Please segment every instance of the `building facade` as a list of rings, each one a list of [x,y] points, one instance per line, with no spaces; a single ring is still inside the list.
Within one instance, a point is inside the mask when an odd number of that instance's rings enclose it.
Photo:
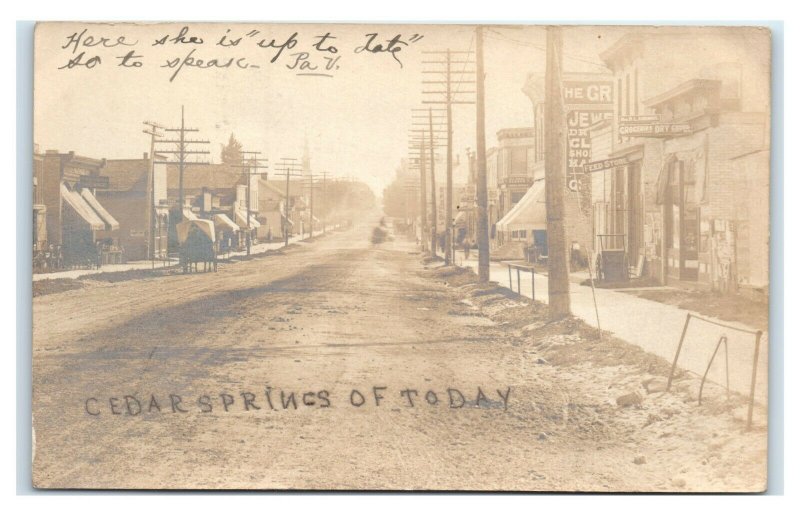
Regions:
[[[167,204],[167,172],[166,165],[157,163],[152,164],[146,152],[141,159],[107,159],[102,172],[110,179],[108,189],[98,191],[97,197],[119,223],[118,239],[126,260],[165,259],[168,253],[169,210]],[[156,161],[164,161],[164,157],[156,156]]]
[[[726,42],[726,35],[713,34],[714,41],[704,45],[703,36],[666,31],[646,35],[627,35],[600,55],[612,71],[615,89],[614,116],[610,123],[592,125],[593,183],[594,251],[613,250],[625,253],[625,265],[633,275],[649,276],[662,283],[689,282],[723,291],[735,289],[739,284],[764,283],[764,274],[750,273],[749,259],[765,268],[768,225],[763,216],[765,200],[768,196],[769,168],[763,156],[769,140],[768,84],[742,77],[768,77],[758,64],[736,59],[737,41]],[[748,188],[753,188],[755,201],[748,199]],[[687,67],[687,55],[696,66]],[[750,210],[756,215],[751,221]]]

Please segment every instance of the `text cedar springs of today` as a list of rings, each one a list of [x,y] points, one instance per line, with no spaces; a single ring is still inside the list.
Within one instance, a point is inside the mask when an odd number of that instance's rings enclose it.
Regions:
[[[386,386],[374,386],[370,389],[352,389],[346,394],[325,390],[298,392],[266,387],[261,392],[241,391],[237,393],[225,392],[213,395],[187,396],[175,394],[160,395],[152,394],[148,395],[130,394],[107,397],[89,397],[84,400],[84,410],[87,415],[98,417],[104,415],[127,415],[132,416],[169,413],[203,413],[240,411],[244,412],[266,410],[297,410],[303,408],[334,408],[338,407],[359,408],[372,405],[379,407],[387,406],[412,408],[424,406],[458,409],[475,407],[507,410],[512,388],[485,390],[480,387],[465,389],[451,388],[422,390],[410,388],[392,389]]]

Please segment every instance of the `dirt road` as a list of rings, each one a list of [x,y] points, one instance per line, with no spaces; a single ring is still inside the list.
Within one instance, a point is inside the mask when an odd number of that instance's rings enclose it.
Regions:
[[[620,365],[578,363],[551,365],[552,357],[532,346],[544,333],[497,317],[501,310],[531,310],[521,302],[495,295],[491,304],[469,296],[455,281],[425,270],[412,244],[399,240],[378,245],[369,244],[369,225],[296,246],[284,253],[225,265],[215,274],[178,275],[110,283],[92,282],[84,288],[34,298],[34,480],[36,487],[546,490],[763,490],[766,431],[744,432],[728,413],[688,403],[676,392],[627,407],[613,401],[638,381],[639,371]],[[565,344],[563,335],[548,335],[548,345]]]

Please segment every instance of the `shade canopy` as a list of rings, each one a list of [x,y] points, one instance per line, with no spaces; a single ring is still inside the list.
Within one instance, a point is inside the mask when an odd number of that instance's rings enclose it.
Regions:
[[[182,244],[186,241],[192,227],[195,227],[209,238],[211,242],[215,242],[215,227],[213,221],[202,219],[196,219],[194,220],[186,220],[176,225],[176,229],[179,243]]]
[[[230,219],[227,215],[223,214],[214,214],[213,219],[214,223],[220,228],[227,229],[234,232],[238,232],[242,229]]]
[[[81,192],[81,196],[86,202],[99,216],[104,221],[106,230],[118,230],[120,226],[118,222],[99,202],[89,189],[83,189]]]
[[[63,182],[60,187],[61,192],[61,196],[65,203],[83,220],[87,223],[91,230],[102,230],[106,229],[106,224],[94,210],[78,192],[69,189]]]
[[[547,230],[547,214],[545,198],[545,185],[543,180],[534,183],[516,205],[496,224],[497,230],[505,232],[523,230]]]
[[[242,228],[248,228],[254,229],[260,227],[261,225],[256,219],[252,212],[250,215],[250,223],[248,227],[248,219],[247,215],[246,210],[236,209],[234,214],[236,223]]]

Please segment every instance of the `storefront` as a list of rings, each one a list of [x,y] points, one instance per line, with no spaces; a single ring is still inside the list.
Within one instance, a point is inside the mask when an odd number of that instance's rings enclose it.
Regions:
[[[525,249],[528,256],[533,261],[546,258],[548,254],[547,243],[547,214],[545,196],[545,183],[543,179],[535,182],[526,192],[516,205],[496,224],[498,238],[501,243],[518,242]]]
[[[251,239],[251,243],[256,243],[258,230],[261,226],[261,225],[256,218],[255,212],[250,212],[249,221],[248,223],[248,215],[246,210],[237,206],[234,210],[234,220],[236,224],[241,229],[240,235],[242,235],[242,239],[245,244],[248,237]]]
[[[118,263],[122,261],[122,250],[118,247],[118,243],[113,236],[107,236],[109,232],[119,230],[119,223],[102,207],[88,188],[80,191],[70,189],[66,184],[62,183],[61,187],[62,207],[62,246],[61,251],[64,267],[93,267],[108,263]]]
[[[218,253],[227,253],[240,247],[239,237],[241,228],[226,215],[222,213],[218,213],[213,215],[212,219],[214,223],[216,234],[215,234],[218,245]]]

